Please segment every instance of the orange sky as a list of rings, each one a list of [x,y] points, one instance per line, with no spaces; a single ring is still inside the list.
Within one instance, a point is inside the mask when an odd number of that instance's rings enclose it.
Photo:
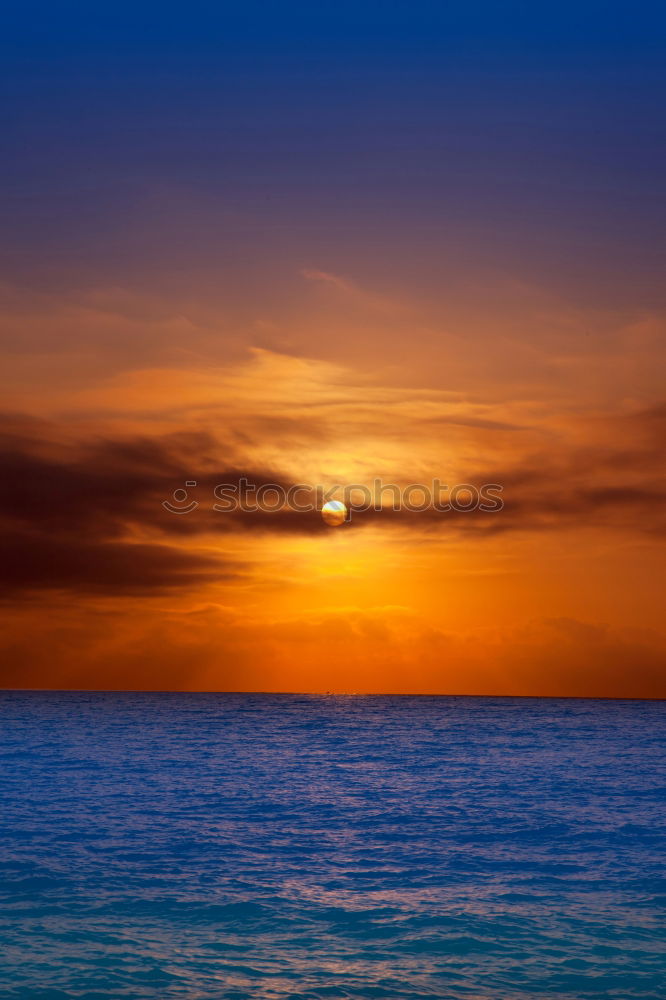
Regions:
[[[489,299],[504,298],[503,314],[477,301],[465,311],[446,301],[424,302],[399,289],[377,289],[312,267],[292,276],[292,297],[245,325],[231,313],[112,288],[59,297],[6,291],[4,323],[19,349],[6,353],[3,369],[6,521],[11,536],[7,593],[3,607],[4,683],[15,686],[650,696],[664,695],[660,541],[664,533],[659,453],[664,416],[654,385],[662,316],[588,312],[513,280],[489,289]],[[485,515],[440,513],[354,514],[351,524],[328,529],[318,516],[216,514],[212,487],[244,472],[255,482],[315,483],[430,482],[503,484],[505,508]],[[190,494],[201,506],[190,514],[175,517],[160,504],[188,479],[200,483]]]

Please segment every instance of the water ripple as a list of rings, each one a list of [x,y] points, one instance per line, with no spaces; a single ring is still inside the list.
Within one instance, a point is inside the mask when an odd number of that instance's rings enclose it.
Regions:
[[[230,1000],[373,1000],[523,1000],[548,996],[563,1000],[664,1000],[666,953],[664,946],[666,774],[664,759],[666,708],[662,703],[501,699],[43,693],[1,693],[0,999],[4,1000],[219,999]]]

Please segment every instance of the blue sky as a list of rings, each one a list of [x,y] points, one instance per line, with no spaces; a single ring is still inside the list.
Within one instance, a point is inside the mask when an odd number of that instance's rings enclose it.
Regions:
[[[5,12],[4,51],[3,263],[7,273],[32,282],[123,280],[155,259],[183,272],[214,256],[263,258],[324,256],[334,270],[342,257],[371,276],[380,249],[379,271],[414,266],[425,281],[432,256],[446,256],[451,241],[473,268],[509,267],[529,279],[581,296],[660,302],[661,277],[653,265],[664,244],[664,124],[666,17],[660,4],[636,4],[364,3],[30,5]],[[582,261],[586,268],[585,288],[579,280]]]

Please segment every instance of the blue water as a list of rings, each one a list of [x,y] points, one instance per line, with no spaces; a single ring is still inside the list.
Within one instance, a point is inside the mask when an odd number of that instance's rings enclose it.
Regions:
[[[1,848],[0,853],[0,998],[66,998],[333,998],[425,998],[493,1000],[532,998],[666,998],[665,703],[507,699],[170,694],[12,693],[0,693]]]

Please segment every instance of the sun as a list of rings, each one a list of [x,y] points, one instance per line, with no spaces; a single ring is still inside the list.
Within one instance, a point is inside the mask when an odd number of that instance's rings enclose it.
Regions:
[[[322,517],[325,523],[330,526],[338,526],[344,523],[347,518],[347,506],[341,501],[331,500],[324,504],[321,511]]]

